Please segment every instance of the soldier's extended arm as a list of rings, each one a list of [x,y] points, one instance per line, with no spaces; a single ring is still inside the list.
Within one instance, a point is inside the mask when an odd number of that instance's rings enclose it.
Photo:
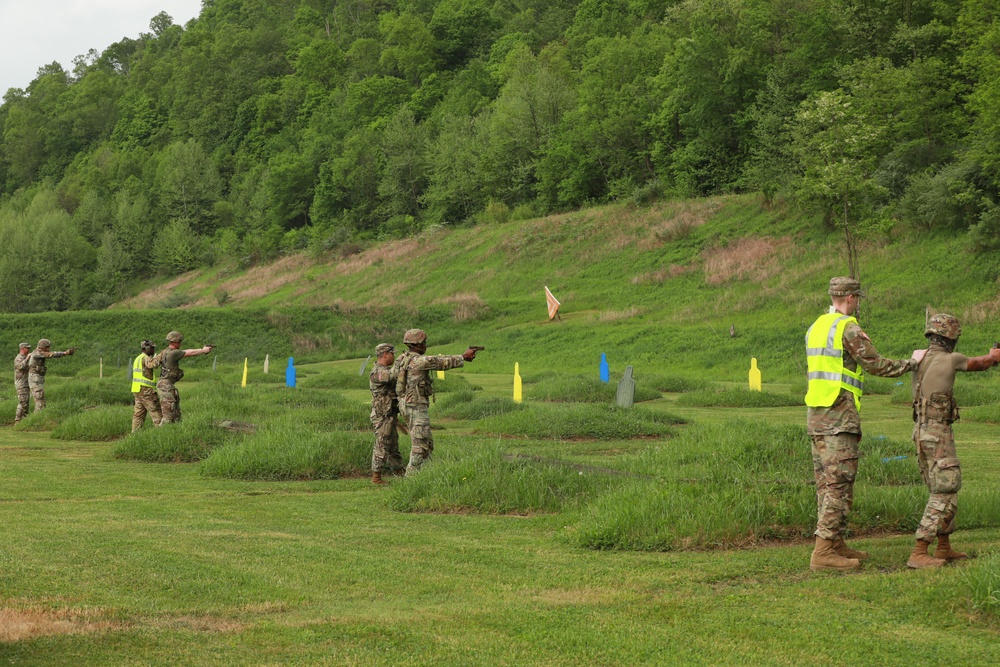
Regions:
[[[912,358],[896,360],[885,358],[879,353],[867,335],[858,325],[851,323],[846,328],[844,332],[844,348],[851,356],[868,374],[884,377],[897,377],[916,369],[917,364]]]
[[[434,356],[422,356],[412,362],[411,369],[416,370],[447,370],[463,366],[466,360],[462,355],[436,355]]]
[[[60,351],[50,352],[46,354],[46,358],[58,358],[66,356],[72,356],[77,348],[70,348],[64,351]]]
[[[970,371],[983,371],[988,369],[1000,362],[1000,348],[996,344],[986,355],[968,358],[966,368],[963,370]]]
[[[201,348],[184,350],[185,357],[197,356],[210,353],[214,347],[213,345],[207,345]]]

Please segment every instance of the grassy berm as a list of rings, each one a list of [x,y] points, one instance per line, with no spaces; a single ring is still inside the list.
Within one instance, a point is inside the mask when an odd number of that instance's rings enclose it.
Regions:
[[[184,421],[130,434],[130,397],[123,367],[88,359],[54,360],[48,382],[49,408],[13,426],[13,391],[0,410],[0,665],[607,665],[1000,664],[1000,461],[996,377],[959,377],[958,399],[968,406],[956,427],[964,480],[954,544],[975,558],[940,570],[909,571],[904,565],[926,496],[910,441],[909,379],[870,381],[855,506],[848,524],[852,543],[872,554],[861,571],[847,575],[808,572],[816,496],[802,402],[803,330],[823,307],[823,287],[837,266],[834,240],[815,223],[784,212],[764,212],[748,197],[662,204],[648,210],[613,207],[536,221],[442,232],[386,244],[337,262],[306,258],[241,274],[270,276],[274,289],[234,295],[238,308],[224,310],[234,340],[259,340],[258,352],[272,354],[272,373],[261,373],[262,358],[233,352],[213,366],[202,358],[180,384]],[[484,342],[487,348],[473,364],[446,373],[431,411],[436,445],[433,459],[418,476],[371,485],[367,379],[357,372],[380,332],[415,308],[441,353]],[[994,285],[981,257],[961,254],[964,270],[940,285],[904,262],[922,253],[926,265],[947,268],[955,253],[901,234],[894,244],[864,249],[870,297],[863,320],[882,351],[900,357],[919,345],[926,296],[966,318],[968,352],[992,339]],[[614,386],[628,362],[634,365],[637,404],[629,410],[614,406]],[[88,314],[91,333],[107,318],[116,341],[141,312]],[[567,307],[563,322],[546,323],[539,287],[552,286]],[[212,332],[215,309],[195,309],[177,316]],[[299,387],[283,386],[285,351],[299,358]],[[194,299],[213,282],[211,270],[180,282]],[[46,314],[36,321],[73,331],[81,315]],[[764,371],[764,392],[745,389],[752,355]],[[521,362],[525,401],[511,400],[513,362]],[[601,351],[612,361],[612,383],[596,381]],[[241,389],[242,356],[252,356],[249,386]],[[289,283],[274,277],[301,264],[303,273]],[[410,437],[399,436],[405,460]]]

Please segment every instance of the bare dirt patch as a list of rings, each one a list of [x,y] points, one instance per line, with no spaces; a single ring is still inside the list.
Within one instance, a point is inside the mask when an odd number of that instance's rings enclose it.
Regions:
[[[792,249],[791,239],[786,237],[777,239],[764,237],[762,238],[744,238],[728,246],[704,251],[702,255],[705,279],[708,284],[719,284],[735,280],[761,282],[780,272],[783,265],[781,258]]]
[[[38,608],[18,609],[6,607],[0,609],[0,642],[11,642],[27,640],[46,636],[87,634],[107,631],[121,628],[123,624],[105,619],[106,613],[102,610],[56,609],[42,609]]]

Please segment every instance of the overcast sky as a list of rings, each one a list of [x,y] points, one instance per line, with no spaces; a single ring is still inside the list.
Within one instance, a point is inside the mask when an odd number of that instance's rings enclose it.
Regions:
[[[66,70],[71,71],[73,58],[95,48],[99,52],[125,37],[135,38],[142,32],[150,32],[149,21],[163,10],[172,17],[175,24],[182,25],[200,13],[201,0],[0,0],[0,98],[11,87],[24,88],[35,78],[38,68],[57,60]]]

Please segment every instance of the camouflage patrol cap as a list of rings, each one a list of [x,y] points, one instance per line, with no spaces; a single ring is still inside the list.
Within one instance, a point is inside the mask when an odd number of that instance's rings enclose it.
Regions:
[[[386,343],[379,343],[375,349],[376,357],[380,357],[384,354],[391,352],[394,352],[394,346],[390,344]]]
[[[832,278],[829,285],[828,294],[832,296],[844,296],[855,295],[862,297],[867,296],[861,290],[861,286],[860,281],[854,278],[841,276]]]
[[[925,331],[925,336],[929,336],[935,334],[951,340],[957,340],[961,334],[961,329],[959,321],[955,316],[944,313],[939,313],[932,316],[928,322]]]
[[[174,342],[179,343],[183,341],[183,335],[178,331],[172,331],[167,334],[166,339],[167,342]]]
[[[417,329],[409,329],[404,335],[403,340],[404,344],[413,344],[415,345],[425,343],[427,339],[427,335],[423,330]]]
[[[40,348],[47,348],[51,346],[51,343],[49,339],[39,339],[37,347]]]
[[[30,349],[31,345],[29,344],[31,343],[23,342],[19,344],[19,348],[25,348]]]

